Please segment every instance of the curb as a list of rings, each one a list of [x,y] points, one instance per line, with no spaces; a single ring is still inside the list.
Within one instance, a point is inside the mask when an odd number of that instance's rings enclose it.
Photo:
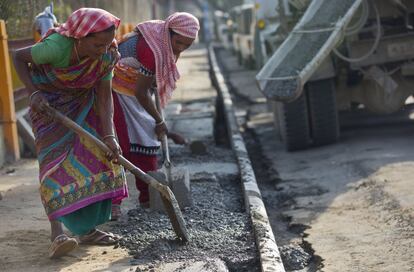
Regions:
[[[217,90],[221,105],[224,110],[228,136],[239,166],[246,207],[251,219],[252,223],[261,265],[261,271],[266,272],[285,272],[283,264],[267,214],[256,180],[249,156],[237,123],[233,108],[233,104],[230,93],[217,61],[214,44],[208,47],[208,52],[210,67],[210,75],[213,85]]]

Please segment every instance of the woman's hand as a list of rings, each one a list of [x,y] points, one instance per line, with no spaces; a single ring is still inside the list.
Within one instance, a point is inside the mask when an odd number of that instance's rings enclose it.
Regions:
[[[46,98],[38,91],[32,93],[30,97],[29,105],[32,110],[33,111],[37,113],[45,115],[47,118],[51,120],[53,118],[52,117],[49,110],[49,104]]]
[[[118,163],[119,157],[122,153],[122,151],[115,137],[113,136],[109,137],[105,137],[104,139],[104,142],[107,146],[112,152],[107,152],[105,155],[109,161],[113,161],[114,163]]]
[[[187,140],[181,135],[177,133],[169,132],[168,133],[168,137],[172,139],[175,144],[183,145],[187,144]]]
[[[168,129],[165,123],[165,122],[161,121],[163,122],[161,122],[157,124],[156,123],[155,130],[155,134],[157,135],[157,139],[160,141],[161,141],[163,136],[168,134]]]

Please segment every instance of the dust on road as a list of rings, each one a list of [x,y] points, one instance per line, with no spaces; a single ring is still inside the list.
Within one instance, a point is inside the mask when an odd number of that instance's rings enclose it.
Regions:
[[[38,191],[38,165],[36,160],[22,160],[17,163],[0,170],[0,190],[4,195],[0,203],[0,271],[14,272],[67,271],[98,271],[108,269],[112,269],[116,271],[121,271],[130,267],[128,253],[124,250],[105,247],[83,246],[74,251],[71,255],[59,260],[50,260],[47,256],[50,243],[50,227],[42,205]]]
[[[260,95],[254,85],[254,71],[250,71],[251,75],[251,84],[246,83],[246,71],[241,71],[229,53],[222,51],[219,59],[227,59],[223,63],[236,100],[240,97],[250,97],[248,104],[235,102],[239,112],[245,112],[243,127],[247,128],[246,138],[249,151],[254,158],[253,162],[266,206],[287,271],[299,269],[307,271],[414,271],[414,193],[412,177],[414,162],[414,154],[411,147],[414,146],[414,125],[412,121],[400,123],[396,120],[408,119],[397,115],[391,125],[380,125],[377,120],[368,115],[348,114],[347,128],[342,130],[340,142],[333,145],[296,152],[286,152],[273,127],[273,116],[266,104],[255,102]],[[360,127],[357,123],[372,123],[377,125]],[[243,78],[243,84],[239,83]]]
[[[175,262],[200,260],[209,258],[222,260],[230,271],[245,272],[259,271],[259,266],[252,228],[249,217],[244,208],[243,200],[237,166],[231,150],[210,146],[208,154],[197,156],[191,156],[188,149],[171,147],[172,159],[182,166],[184,162],[181,158],[186,158],[184,166],[192,172],[191,185],[191,193],[193,200],[193,205],[184,209],[183,213],[187,226],[191,242],[182,246],[177,240],[167,216],[160,213],[151,213],[139,207],[128,212],[128,218],[114,227],[116,231],[122,234],[124,238],[119,245],[127,248],[129,252],[136,259],[131,263],[139,265],[142,271],[148,267],[156,267],[161,262],[171,263]],[[216,169],[202,167],[216,163]]]

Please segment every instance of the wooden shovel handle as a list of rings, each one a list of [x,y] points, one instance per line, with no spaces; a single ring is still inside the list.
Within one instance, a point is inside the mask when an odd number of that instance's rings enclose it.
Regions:
[[[163,156],[164,161],[164,165],[168,168],[172,165],[171,164],[169,152],[168,139],[166,134],[162,137],[161,141]],[[155,101],[156,107],[161,116],[162,119],[165,123],[164,113],[162,107],[161,109],[160,99],[159,95],[158,90],[154,89]]]
[[[189,241],[189,237],[185,222],[177,201],[174,195],[168,186],[162,184],[151,176],[146,174],[140,169],[134,165],[122,156],[119,156],[118,162],[137,177],[155,189],[160,193],[166,212],[171,222],[173,229],[179,238],[184,242]],[[103,152],[112,152],[104,143],[78,125],[70,119],[48,105],[49,109],[48,114],[63,125],[72,130],[80,136],[88,139],[96,144]]]
[[[88,139],[95,143],[102,151],[106,153],[108,152],[112,152],[103,142],[91,134],[76,123],[53,108],[49,106],[50,114],[53,118],[55,120],[72,130],[79,135]],[[126,159],[120,154],[118,161],[119,164],[123,166],[133,174],[142,180],[149,185],[153,187],[162,193],[164,193],[166,186],[162,184],[158,181],[152,177],[141,170]]]

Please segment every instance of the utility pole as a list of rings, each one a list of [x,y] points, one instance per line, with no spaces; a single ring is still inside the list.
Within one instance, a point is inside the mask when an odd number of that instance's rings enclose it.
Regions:
[[[157,19],[157,0],[152,0],[152,18],[153,20]]]
[[[171,14],[175,12],[176,11],[176,7],[175,0],[169,0],[169,14]]]
[[[129,14],[129,7],[128,2],[130,1],[123,1],[123,6],[124,10],[123,11],[124,15],[123,17],[124,23],[128,23],[130,21]]]
[[[286,37],[288,33],[288,20],[286,12],[286,4],[287,4],[285,0],[278,0],[279,4],[278,11],[280,20],[280,24],[282,31],[283,35]]]

